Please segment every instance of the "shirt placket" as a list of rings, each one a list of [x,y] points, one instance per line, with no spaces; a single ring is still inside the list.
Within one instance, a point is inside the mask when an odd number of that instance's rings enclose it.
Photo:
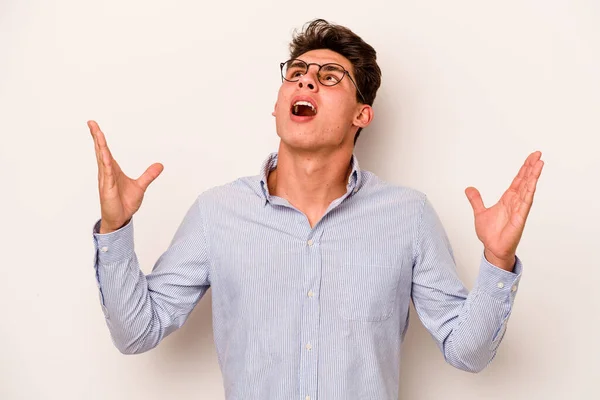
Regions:
[[[300,400],[317,400],[319,340],[319,331],[320,311],[319,302],[322,265],[321,252],[321,237],[323,230],[323,225],[319,224],[317,228],[310,231],[306,237],[306,256],[304,260],[302,320],[301,339],[300,374],[300,380],[299,385],[301,392]]]

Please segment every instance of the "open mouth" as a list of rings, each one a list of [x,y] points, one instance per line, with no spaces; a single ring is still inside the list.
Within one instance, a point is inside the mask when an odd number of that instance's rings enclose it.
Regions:
[[[296,116],[301,116],[308,117],[315,116],[317,112],[313,104],[307,101],[297,101],[292,105],[291,110],[292,114]]]

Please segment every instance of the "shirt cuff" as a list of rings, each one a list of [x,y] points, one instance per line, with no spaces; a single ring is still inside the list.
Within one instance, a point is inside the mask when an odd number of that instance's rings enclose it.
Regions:
[[[507,271],[495,266],[487,261],[484,255],[482,257],[479,275],[477,279],[476,286],[481,291],[488,294],[493,297],[502,300],[510,296],[511,304],[517,292],[522,273],[522,264],[520,259],[515,255],[516,261],[513,271]]]
[[[133,223],[133,217],[124,227],[112,232],[103,234],[99,233],[101,219],[96,222],[93,227],[93,234],[97,257],[97,262],[101,264],[113,263],[130,257],[134,252]]]

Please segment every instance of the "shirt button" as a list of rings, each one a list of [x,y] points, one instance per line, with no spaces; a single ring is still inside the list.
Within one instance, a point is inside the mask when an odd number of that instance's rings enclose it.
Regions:
[[[517,286],[515,285],[513,285],[511,289],[512,292],[515,292],[517,290]]]
[[[306,349],[310,351],[312,349],[312,345],[309,343],[307,343],[305,347]]]
[[[102,253],[103,252],[107,252],[108,251],[108,247],[104,246],[100,249]]]
[[[313,290],[310,291],[307,293],[308,297],[312,297],[311,298],[314,296],[314,292],[311,291]]]
[[[313,241],[312,239],[309,239],[307,242],[308,245],[311,246],[312,246],[314,242]]]
[[[504,284],[503,282],[499,282],[497,285],[497,287],[501,289],[504,288]]]

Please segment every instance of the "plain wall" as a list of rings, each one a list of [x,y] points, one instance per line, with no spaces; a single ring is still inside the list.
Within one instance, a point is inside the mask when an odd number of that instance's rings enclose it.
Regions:
[[[413,311],[404,349],[400,382],[402,399],[599,399],[600,213],[598,147],[600,143],[600,4],[596,1],[356,1],[289,2],[260,0],[250,2],[116,1],[0,1],[0,217],[0,314],[0,399],[224,399],[212,336],[210,290],[185,325],[150,352],[134,356],[121,355],[113,345],[101,311],[94,277],[92,227],[100,214],[93,142],[85,121],[97,119],[117,160],[128,175],[138,177],[152,162],[163,162],[165,171],[150,187],[135,219],[136,251],[146,274],[168,245],[186,210],[201,191],[246,175],[258,174],[261,161],[279,145],[272,112],[280,82],[279,62],[286,60],[292,30],[317,17],[348,26],[376,48],[384,81],[374,105],[375,121],[360,136],[356,150],[361,166],[396,184],[413,187],[427,194],[440,215],[455,250],[459,273],[469,289],[475,283],[482,246],[475,234],[472,211],[463,189],[477,186],[487,207],[498,201],[530,151],[541,150],[546,163],[518,252],[524,264],[524,273],[505,338],[493,363],[480,374],[468,374],[448,365]]]

